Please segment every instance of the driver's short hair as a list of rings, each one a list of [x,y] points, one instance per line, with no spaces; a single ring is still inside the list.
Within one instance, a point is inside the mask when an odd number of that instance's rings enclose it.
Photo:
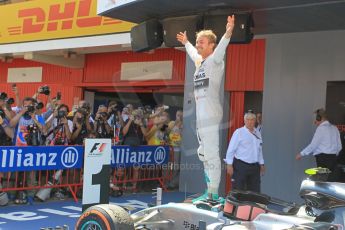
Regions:
[[[216,44],[217,40],[217,36],[215,34],[212,30],[202,30],[198,32],[197,31],[196,36],[197,40],[200,37],[206,37],[208,39],[209,43],[213,43]]]

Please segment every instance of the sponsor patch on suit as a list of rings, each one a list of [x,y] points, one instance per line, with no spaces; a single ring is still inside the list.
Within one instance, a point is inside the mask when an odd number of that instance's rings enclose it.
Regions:
[[[208,88],[209,84],[209,78],[203,78],[205,79],[201,79],[194,81],[194,88],[197,89]]]

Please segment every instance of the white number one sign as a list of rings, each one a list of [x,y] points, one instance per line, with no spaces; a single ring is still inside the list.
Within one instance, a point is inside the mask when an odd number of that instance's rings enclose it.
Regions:
[[[85,211],[88,207],[99,204],[109,204],[109,182],[111,170],[111,139],[86,139],[85,142],[84,163],[83,184],[82,210]]]

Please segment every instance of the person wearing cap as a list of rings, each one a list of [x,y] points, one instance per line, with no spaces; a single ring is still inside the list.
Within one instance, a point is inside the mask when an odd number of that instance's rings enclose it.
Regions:
[[[261,133],[255,128],[256,120],[256,115],[252,112],[247,112],[244,116],[244,121],[245,125],[234,132],[229,143],[228,147],[225,161],[227,165],[227,173],[232,179],[232,188],[240,190],[245,190],[249,191],[260,192],[260,188],[261,178],[265,171],[264,161],[262,151],[262,142]]]
[[[296,160],[300,160],[302,157],[306,156],[311,155],[315,156],[317,167],[328,168],[332,172],[328,179],[330,181],[334,181],[335,177],[335,173],[337,157],[342,148],[340,133],[337,127],[331,124],[328,120],[326,111],[322,108],[315,111],[315,119],[314,123],[317,127],[311,142],[308,146],[304,148],[301,152],[296,155]]]

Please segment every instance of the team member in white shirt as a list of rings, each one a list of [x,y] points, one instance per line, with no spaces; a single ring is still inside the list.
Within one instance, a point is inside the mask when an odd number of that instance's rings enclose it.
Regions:
[[[186,32],[177,34],[177,40],[181,42],[185,47],[188,54],[195,64],[196,68],[194,76],[194,93],[196,104],[196,120],[197,134],[199,142],[198,155],[199,159],[203,162],[205,170],[205,177],[207,184],[207,190],[204,195],[193,200],[194,202],[198,200],[207,198],[214,199],[218,199],[218,191],[221,173],[221,165],[219,153],[219,125],[221,121],[223,113],[220,97],[220,91],[223,90],[221,84],[224,74],[224,56],[233,31],[235,18],[234,15],[228,17],[226,27],[226,31],[216,48],[216,35],[210,30],[205,30],[198,32],[196,40],[196,48],[188,40]]]
[[[319,109],[315,111],[316,117],[314,123],[317,127],[313,137],[311,143],[299,153],[296,156],[296,160],[300,160],[304,156],[312,154],[315,156],[316,160],[317,167],[327,168],[332,171],[332,173],[329,178],[330,182],[334,180],[336,164],[337,157],[342,148],[339,130],[327,120],[327,115],[325,109]]]
[[[262,140],[260,132],[255,128],[256,118],[256,114],[249,112],[244,115],[245,126],[237,129],[233,134],[229,144],[227,152],[225,161],[227,165],[227,172],[231,179],[232,176],[232,186],[234,189],[254,191],[255,192],[260,192],[260,176],[265,172],[264,161],[262,151]]]
[[[256,113],[256,128],[260,133],[262,136],[262,130],[263,126],[262,121],[262,113],[258,112],[260,113]]]

